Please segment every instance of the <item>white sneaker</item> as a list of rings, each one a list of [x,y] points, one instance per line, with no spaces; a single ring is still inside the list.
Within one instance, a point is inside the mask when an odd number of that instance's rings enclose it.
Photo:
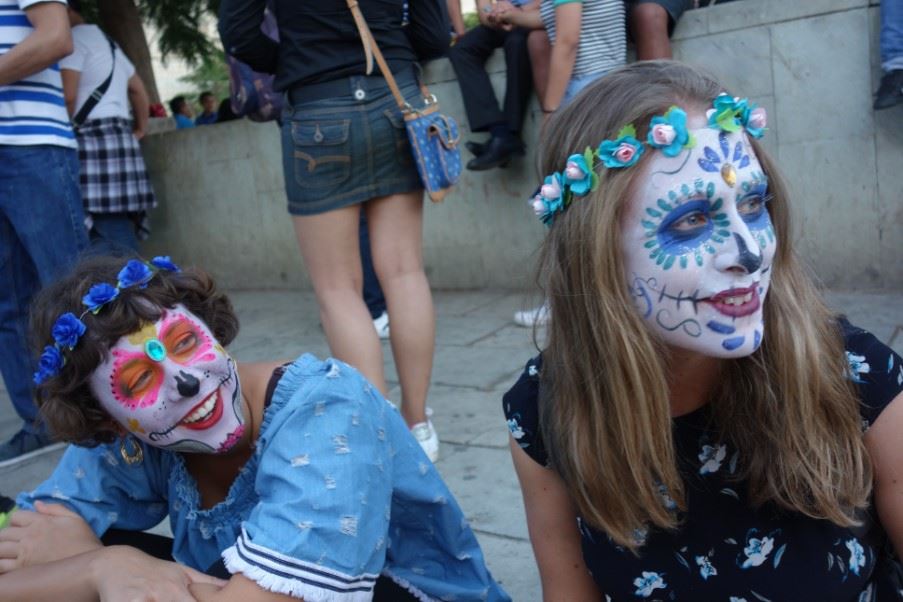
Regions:
[[[389,318],[385,310],[381,315],[373,320],[374,327],[380,339],[388,339],[390,335],[389,324]]]
[[[438,460],[439,454],[439,439],[431,420],[415,424],[411,429],[411,431],[417,441],[426,454],[430,461],[434,463]]]
[[[515,312],[513,318],[515,324],[524,327],[532,327],[535,325],[542,326],[548,323],[550,316],[550,312],[548,304],[544,304],[533,309]]]

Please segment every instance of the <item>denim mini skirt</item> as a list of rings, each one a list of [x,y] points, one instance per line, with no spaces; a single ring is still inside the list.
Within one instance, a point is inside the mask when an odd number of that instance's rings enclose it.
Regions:
[[[401,112],[383,77],[351,76],[339,81],[348,83],[347,93],[322,99],[306,100],[303,86],[298,97],[289,92],[283,116],[282,131],[283,164],[289,213],[293,215],[314,215],[379,197],[422,189]],[[424,106],[421,92],[414,77],[399,78],[399,86],[404,97],[415,109]]]

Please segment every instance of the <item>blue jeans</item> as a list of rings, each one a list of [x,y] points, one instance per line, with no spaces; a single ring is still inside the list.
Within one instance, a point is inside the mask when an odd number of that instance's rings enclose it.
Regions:
[[[386,309],[385,298],[373,266],[367,219],[365,210],[361,206],[359,228],[359,235],[360,253],[363,271],[363,297],[372,318],[377,319]]]
[[[881,0],[880,9],[880,49],[882,68],[885,72],[899,69],[903,69],[903,0]]]
[[[563,107],[570,103],[583,89],[593,82],[605,75],[608,72],[598,72],[580,76],[572,77],[567,86],[559,108]]]
[[[74,261],[88,243],[79,186],[79,168],[76,150],[51,145],[31,146],[0,145],[0,370],[15,410],[25,423],[26,430],[37,432],[37,410],[32,398],[32,375],[37,366],[27,341],[28,314],[30,301],[36,292],[62,274]]]
[[[91,253],[119,256],[137,254],[138,250],[135,222],[129,214],[125,212],[117,213],[95,213],[91,214],[93,224],[90,234]]]

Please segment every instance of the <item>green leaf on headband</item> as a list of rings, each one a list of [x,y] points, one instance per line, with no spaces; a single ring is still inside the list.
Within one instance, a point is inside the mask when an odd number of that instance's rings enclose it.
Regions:
[[[697,142],[697,141],[694,135],[690,132],[688,132],[688,139],[685,145],[684,144],[684,148],[690,149],[695,147]]]
[[[733,133],[738,132],[741,126],[736,118],[736,114],[734,110],[730,108],[726,108],[717,115],[715,121],[721,130]]]
[[[598,175],[597,175],[595,171],[591,172],[591,184],[590,189],[591,191],[596,190],[600,182],[600,179]]]
[[[627,124],[617,133],[616,138],[618,139],[629,136],[630,137],[636,138],[636,130],[633,124]]]
[[[588,168],[591,172],[594,172],[595,152],[591,147],[587,146],[583,154],[584,161],[585,161]]]

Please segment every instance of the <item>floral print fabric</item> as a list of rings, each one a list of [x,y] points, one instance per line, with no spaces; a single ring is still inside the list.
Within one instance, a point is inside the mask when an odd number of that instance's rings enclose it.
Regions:
[[[866,529],[848,529],[768,505],[754,510],[749,504],[745,484],[732,479],[743,452],[720,440],[710,427],[706,407],[673,420],[674,437],[687,492],[688,512],[681,515],[681,529],[672,533],[654,529],[637,531],[636,538],[642,545],[637,556],[612,542],[605,533],[590,527],[578,518],[584,559],[606,600],[721,600],[733,602],[763,602],[785,600],[866,601],[875,600],[874,570],[879,558]],[[864,431],[876,420],[882,410],[903,390],[903,360],[870,334],[841,320],[850,367],[849,376],[859,388]],[[532,459],[545,466],[548,460],[542,441],[537,403],[542,356],[529,360],[522,376],[502,399],[511,435]],[[676,506],[663,489],[662,500],[670,509]]]

